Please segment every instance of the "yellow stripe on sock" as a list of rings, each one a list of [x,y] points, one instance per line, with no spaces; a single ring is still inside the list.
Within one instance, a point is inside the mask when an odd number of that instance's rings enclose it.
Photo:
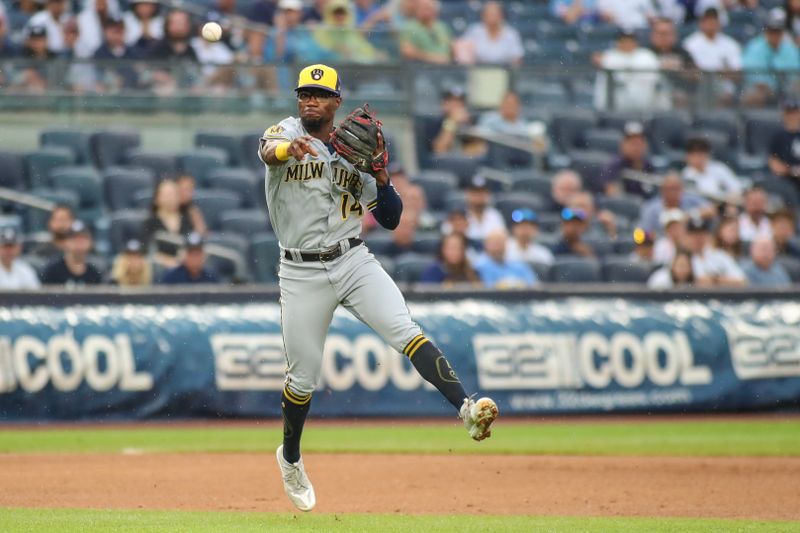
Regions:
[[[404,354],[407,355],[416,342],[417,342],[425,336],[422,334],[418,334],[420,335],[415,336],[406,346],[403,351]]]
[[[297,405],[304,405],[308,403],[311,398],[310,394],[304,397],[302,397],[293,392],[286,386],[283,391],[287,399],[293,403]]]
[[[419,348],[430,340],[426,339],[428,338],[424,338],[408,353],[408,358],[411,359]]]

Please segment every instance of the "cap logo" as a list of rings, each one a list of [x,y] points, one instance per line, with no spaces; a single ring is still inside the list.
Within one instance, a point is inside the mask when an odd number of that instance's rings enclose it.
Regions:
[[[311,77],[315,80],[319,80],[323,77],[324,73],[325,72],[321,69],[313,69],[311,72]]]

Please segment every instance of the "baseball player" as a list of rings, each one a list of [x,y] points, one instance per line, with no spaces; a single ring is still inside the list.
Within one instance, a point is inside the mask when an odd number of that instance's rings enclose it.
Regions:
[[[335,310],[340,304],[375,331],[396,350],[409,358],[416,370],[454,406],[473,440],[482,440],[490,436],[490,427],[498,414],[496,403],[487,397],[474,400],[466,394],[450,363],[410,317],[401,291],[359,238],[364,215],[369,209],[382,226],[391,230],[397,227],[403,205],[385,170],[388,159],[379,123],[367,108],[358,108],[334,129],[334,117],[341,104],[339,75],[335,69],[317,63],[301,70],[296,90],[299,118],[290,117],[267,129],[260,141],[259,156],[266,166],[266,192],[270,219],[281,248],[279,276],[282,331],[288,370],[282,395],[283,443],[276,451],[286,494],[298,509],[309,512],[316,504],[315,492],[306,474],[300,452],[300,440],[313,392],[320,374],[324,342]]]

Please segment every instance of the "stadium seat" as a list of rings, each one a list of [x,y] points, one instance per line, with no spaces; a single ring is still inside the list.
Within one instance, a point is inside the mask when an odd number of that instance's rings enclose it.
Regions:
[[[617,240],[614,246],[614,254],[627,256],[635,250],[636,244],[631,237],[630,238]]]
[[[399,282],[411,283],[415,283],[419,282],[422,274],[427,267],[435,260],[433,256],[429,255],[414,253],[406,253],[395,258],[394,279]]]
[[[615,129],[600,129],[595,128],[588,130],[585,134],[585,141],[587,150],[610,153],[617,153],[623,136],[621,132]]]
[[[78,195],[79,201],[77,216],[93,225],[94,221],[103,214],[103,196],[100,177],[97,171],[92,166],[71,166],[69,167],[61,167],[53,170],[50,175],[53,186],[57,189],[72,190]]]
[[[539,219],[539,227],[541,232],[548,234],[556,234],[560,232],[562,222],[560,213],[556,212],[545,212],[543,213],[538,213]]]
[[[576,149],[585,148],[585,142],[584,133],[595,126],[597,122],[597,118],[593,111],[581,110],[573,110],[569,112],[559,113],[553,116],[550,126],[551,137],[555,142],[554,148],[562,153],[566,153]]]
[[[447,193],[445,200],[445,210],[447,213],[451,212],[455,210],[461,210],[466,209],[466,203],[464,191],[460,190],[452,190]]]
[[[611,283],[638,283],[642,284],[646,283],[654,269],[654,265],[645,263],[633,262],[626,258],[608,258],[604,261],[603,268],[604,280]]]
[[[691,126],[690,118],[686,115],[678,112],[670,112],[668,113],[660,113],[654,116],[650,121],[647,130],[649,135],[650,146],[654,153],[663,154],[671,150],[684,150],[686,145],[687,133]]]
[[[207,252],[206,266],[212,272],[224,283],[233,284],[237,284],[247,282],[249,277],[246,267],[247,262],[242,255],[233,250],[228,250],[225,256]]]
[[[790,278],[793,283],[800,283],[800,262],[797,258],[786,256],[780,256],[776,258],[778,263],[782,265],[787,272]]]
[[[537,175],[522,176],[520,175],[512,177],[513,181],[511,188],[512,191],[527,192],[549,200],[550,192],[551,194],[552,181],[550,178]]]
[[[551,278],[553,282],[560,283],[596,283],[602,281],[602,271],[600,263],[596,259],[592,259],[579,257],[563,256],[565,257],[557,257],[551,272]]]
[[[124,157],[125,161],[128,166],[148,168],[152,170],[158,180],[169,178],[175,178],[178,173],[178,167],[177,156],[173,154],[154,153],[142,150],[138,148],[135,148],[126,152]]]
[[[277,237],[271,233],[257,233],[250,242],[250,263],[252,267],[255,281],[263,283],[274,283],[278,281],[277,273],[280,257],[280,250]]]
[[[604,129],[610,129],[622,132],[626,123],[633,122],[645,123],[645,118],[641,113],[624,111],[604,111],[599,114],[598,121],[598,127]]]
[[[227,153],[228,159],[228,163],[233,166],[238,166],[243,163],[241,155],[242,151],[242,135],[240,132],[215,130],[213,131],[200,131],[195,134],[195,147],[200,148],[212,147],[222,150]]]
[[[235,209],[241,207],[241,199],[239,194],[223,189],[198,189],[195,194],[194,201],[202,213],[207,224],[210,229],[220,229],[220,219],[223,212]]]
[[[258,198],[265,196],[263,183],[253,171],[248,168],[224,168],[217,168],[208,172],[206,182],[208,187],[212,189],[225,190],[235,193],[239,198],[240,206],[247,208],[254,208],[258,206]]]
[[[769,150],[769,145],[773,136],[782,129],[782,123],[780,114],[772,110],[751,110],[744,113],[745,142],[744,147],[748,154],[762,156],[766,156]]]
[[[134,207],[133,199],[136,192],[145,191],[151,198],[154,190],[155,176],[151,170],[143,168],[109,167],[102,172],[102,183],[104,191],[104,196],[107,207],[111,210],[116,210]]]
[[[242,135],[241,140],[241,147],[242,161],[239,163],[260,173],[264,173],[264,164],[258,156],[258,150],[260,143],[260,139],[263,132],[260,131]]]
[[[483,161],[480,159],[458,154],[446,154],[431,157],[430,164],[430,168],[452,172],[458,178],[460,187],[464,187],[472,178]]]
[[[30,194],[55,203],[68,206],[74,211],[78,210],[80,199],[77,193],[71,190],[61,190],[49,188],[38,188],[30,191]],[[50,213],[47,211],[28,207],[25,211],[25,225],[27,233],[46,230],[47,223]]]
[[[134,192],[131,201],[131,207],[137,209],[150,209],[152,205],[154,190],[141,190]]]
[[[84,165],[87,164],[93,164],[91,153],[90,140],[90,134],[79,129],[71,128],[53,128],[44,130],[40,134],[40,146],[45,147],[56,146],[70,149],[75,157],[75,163]]]
[[[178,154],[177,159],[178,168],[182,174],[188,174],[194,177],[199,187],[204,187],[208,185],[207,178],[209,173],[217,168],[226,166],[228,161],[227,153],[224,150],[207,147],[207,148],[191,150]]]
[[[249,243],[248,236],[258,232],[256,228],[252,228],[250,234],[241,235],[235,232],[227,232],[223,231],[215,232],[210,232],[206,235],[205,240],[208,243],[212,243],[232,250],[244,256],[248,253]]]
[[[457,189],[458,185],[456,176],[450,172],[438,171],[422,171],[412,181],[424,190],[429,208],[435,211],[443,211],[446,207],[446,196],[448,192]]]
[[[534,157],[532,153],[528,151],[515,148],[492,142],[488,142],[487,164],[492,168],[501,169],[513,169],[530,168],[534,162]]]
[[[364,237],[365,242],[369,250],[376,256],[386,256],[393,242],[393,238],[391,233],[387,231],[373,231]]]
[[[693,128],[700,130],[710,130],[718,132],[723,135],[728,139],[728,147],[734,147],[738,144],[739,132],[738,120],[736,112],[732,110],[722,109],[716,109],[714,110],[699,111],[694,115]]]
[[[441,122],[441,117],[428,115],[416,115],[413,120],[415,148],[419,168],[427,168],[431,166],[432,148],[432,143],[438,132],[438,128]]]
[[[754,185],[761,187],[767,192],[769,196],[790,207],[796,209],[800,207],[800,197],[794,184],[785,179],[773,177],[769,177],[755,181]]]
[[[537,262],[529,262],[528,264],[534,271],[539,282],[542,283],[547,283],[551,281],[551,265],[543,263]]]
[[[495,207],[502,213],[507,225],[511,225],[512,222],[511,217],[513,211],[517,209],[524,208],[530,209],[538,213],[544,211],[547,202],[539,196],[532,193],[516,192],[510,192],[508,193],[502,193],[495,195]]]
[[[131,130],[103,130],[91,134],[89,140],[92,160],[95,165],[101,169],[111,166],[123,164],[125,153],[132,149],[139,147],[141,143],[140,132]]]
[[[230,211],[226,211],[221,214],[219,220],[219,225],[220,231],[227,233],[235,233],[239,235],[246,236],[271,230],[271,226],[268,216],[264,211],[257,209],[235,209]]]
[[[75,164],[76,159],[74,154],[70,149],[57,146],[51,146],[38,149],[25,155],[25,162],[28,180],[28,187],[32,189],[44,187],[50,187],[53,185],[50,177],[51,172],[56,168]]]
[[[143,225],[149,216],[149,211],[141,209],[123,209],[109,214],[109,236],[112,253],[118,253],[124,249],[127,241],[141,238]]]
[[[413,244],[412,245],[412,250],[417,253],[429,255],[437,255],[442,236],[438,231],[432,231],[430,232],[420,232],[415,235]]]
[[[604,152],[584,150],[574,150],[568,154],[571,161],[570,168],[577,172],[581,177],[584,184],[587,188],[591,189],[591,183],[595,181],[601,170],[613,160],[614,156]]]
[[[12,152],[0,151],[0,187],[4,187],[19,190],[26,188],[25,171],[26,166],[23,154]]]
[[[596,236],[594,232],[593,235],[584,238],[584,242],[592,248],[598,257],[602,257],[614,253],[615,247],[615,241],[606,236]],[[602,229],[596,232],[598,233],[602,233]]]

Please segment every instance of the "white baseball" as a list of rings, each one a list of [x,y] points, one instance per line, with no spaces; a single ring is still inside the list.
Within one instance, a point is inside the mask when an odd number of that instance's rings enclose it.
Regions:
[[[202,37],[206,40],[210,42],[215,42],[220,40],[222,36],[222,28],[218,23],[214,22],[207,22],[202,28],[201,33]]]

